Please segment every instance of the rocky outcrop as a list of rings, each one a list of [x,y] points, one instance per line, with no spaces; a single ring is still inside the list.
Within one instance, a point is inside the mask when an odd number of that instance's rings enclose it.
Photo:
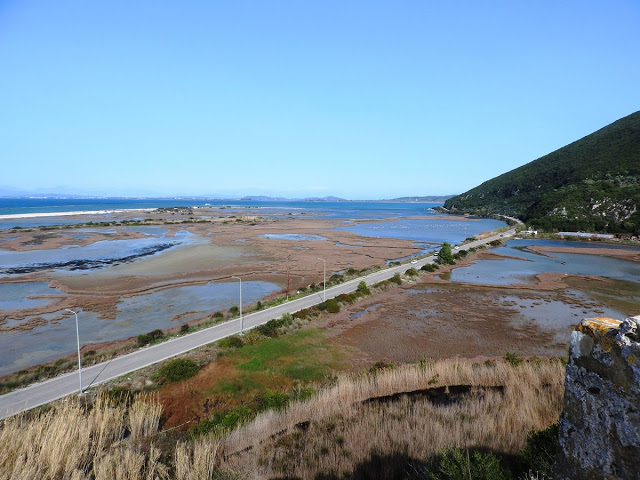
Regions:
[[[560,420],[559,437],[560,447],[555,470],[557,479],[568,480],[629,479],[640,480],[640,316],[621,321],[604,318],[584,319],[572,333],[569,362],[566,372],[564,407]]]

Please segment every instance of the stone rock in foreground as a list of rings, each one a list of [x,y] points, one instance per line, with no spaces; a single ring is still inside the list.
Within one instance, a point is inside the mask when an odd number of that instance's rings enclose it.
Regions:
[[[559,438],[561,448],[556,463],[556,478],[564,480],[631,479],[640,480],[640,315],[621,322],[607,318],[584,319],[571,334],[570,359],[566,371],[564,409],[560,419]]]

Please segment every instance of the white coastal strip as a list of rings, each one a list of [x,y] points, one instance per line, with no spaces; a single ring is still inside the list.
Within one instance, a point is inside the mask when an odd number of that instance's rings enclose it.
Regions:
[[[106,210],[84,211],[54,212],[29,213],[0,215],[0,220],[11,219],[20,219],[28,218],[49,217],[70,216],[79,215],[92,215],[116,213],[133,212],[147,212],[157,210],[157,208],[146,208],[142,209],[126,209]]]

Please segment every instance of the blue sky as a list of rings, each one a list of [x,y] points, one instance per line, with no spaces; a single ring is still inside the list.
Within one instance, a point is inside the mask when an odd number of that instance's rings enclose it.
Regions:
[[[295,197],[334,195],[354,200],[459,193],[563,146],[640,109],[640,1],[598,1],[334,1],[65,1],[0,0],[0,193],[18,191],[115,195],[202,195],[221,196],[264,195]]]

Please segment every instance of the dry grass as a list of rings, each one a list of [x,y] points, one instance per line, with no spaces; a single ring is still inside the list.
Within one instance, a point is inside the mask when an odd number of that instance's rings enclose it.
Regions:
[[[481,448],[504,454],[517,454],[524,445],[526,434],[531,428],[542,429],[557,420],[561,410],[563,390],[564,366],[558,362],[544,361],[524,364],[516,369],[501,361],[494,366],[455,360],[448,360],[429,365],[411,366],[381,372],[374,376],[343,377],[310,401],[291,405],[285,412],[267,412],[258,416],[255,420],[221,439],[224,456],[221,466],[252,478],[268,478],[284,474],[294,477],[313,478],[320,474],[338,475],[362,471],[361,478],[367,477],[366,464],[376,455],[406,463],[410,459],[427,460],[448,447]],[[436,387],[468,384],[473,387],[468,395],[440,406],[420,395],[403,395],[393,401],[364,401],[372,398]]]
[[[547,361],[531,362],[515,368],[506,363],[490,365],[451,360],[381,371],[374,375],[344,376],[309,401],[291,404],[286,410],[265,412],[249,423],[222,437],[210,437],[187,443],[162,444],[158,429],[162,411],[155,396],[139,395],[129,407],[101,398],[86,404],[73,399],[57,403],[46,411],[9,418],[0,424],[0,443],[3,447],[0,463],[0,479],[163,479],[192,480],[212,477],[216,470],[232,472],[240,478],[270,478],[280,476],[307,478],[348,473],[354,478],[378,478],[381,466],[404,472],[413,460],[427,460],[447,447],[479,447],[505,454],[517,453],[523,447],[526,432],[531,428],[541,429],[555,421],[560,413],[563,388],[564,368],[560,363]],[[470,385],[468,393],[458,397],[450,396],[438,404],[415,391],[458,385]],[[372,467],[372,457],[383,459]]]
[[[176,446],[175,457],[175,480],[195,480],[211,478],[216,468],[218,461],[217,455],[220,442],[215,440],[203,441],[190,445],[181,442]]]
[[[0,427],[0,444],[4,446],[0,462],[0,478],[15,479],[79,479],[94,478],[99,479],[168,478],[168,469],[159,462],[160,452],[150,444],[151,436],[157,432],[161,409],[155,399],[142,396],[134,401],[130,408],[112,402],[103,397],[98,398],[93,404],[87,404],[71,398],[64,402],[57,402],[50,410],[31,415],[24,414],[6,419]]]

